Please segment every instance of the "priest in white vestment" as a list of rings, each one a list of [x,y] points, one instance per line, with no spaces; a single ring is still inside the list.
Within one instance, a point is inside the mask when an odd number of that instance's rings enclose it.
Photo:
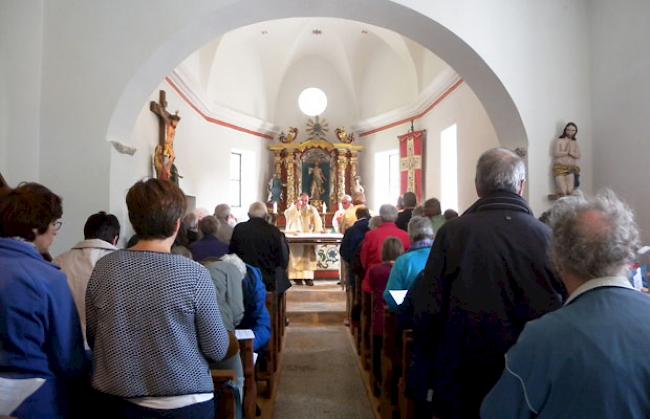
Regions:
[[[309,195],[302,193],[297,201],[284,211],[286,222],[285,232],[289,234],[296,233],[323,233],[323,222],[316,208],[309,204]],[[297,285],[301,285],[304,279],[307,285],[313,285],[314,271],[316,267],[316,254],[314,245],[295,244],[290,244],[289,274],[289,278],[294,280]]]

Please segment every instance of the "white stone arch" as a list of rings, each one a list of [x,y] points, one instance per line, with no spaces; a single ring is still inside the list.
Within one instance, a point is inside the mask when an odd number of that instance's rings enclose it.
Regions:
[[[472,89],[483,105],[493,125],[501,145],[508,148],[527,147],[527,137],[523,122],[512,98],[495,73],[479,55],[457,35],[434,20],[407,7],[388,0],[360,0],[352,2],[348,0],[240,0],[206,14],[200,20],[190,22],[172,36],[162,40],[155,51],[136,71],[122,90],[108,124],[107,138],[124,139],[129,137],[138,114],[151,92],[167,74],[195,50],[227,32],[242,26],[264,21],[295,17],[329,17],[353,20],[387,28],[410,38],[429,49],[446,62],[459,74]]]

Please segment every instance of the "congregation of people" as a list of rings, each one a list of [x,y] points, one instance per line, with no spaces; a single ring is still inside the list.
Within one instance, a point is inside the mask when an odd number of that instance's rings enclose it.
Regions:
[[[346,230],[340,250],[348,287],[352,289],[350,321],[361,359],[370,358],[369,384],[373,394],[380,398],[381,417],[424,418],[609,418],[616,417],[645,418],[650,412],[650,360],[644,349],[650,340],[650,325],[643,320],[650,314],[650,297],[631,285],[628,269],[639,246],[639,235],[632,211],[608,189],[591,198],[576,194],[559,199],[541,221],[535,218],[524,197],[526,175],[524,161],[514,152],[499,147],[485,152],[477,162],[475,182],[478,199],[459,217],[454,210],[441,211],[439,200],[432,198],[418,205],[414,193],[405,193],[400,200],[402,211],[389,204],[381,205],[378,216],[372,217],[365,207],[356,208],[357,221]],[[399,377],[392,356],[409,336],[409,354],[401,353],[396,363],[408,359]],[[395,299],[400,292],[406,294],[402,302]]]
[[[62,199],[43,185],[28,182],[0,193],[0,339],[0,377],[17,380],[40,377],[46,381],[11,414],[18,418],[116,417],[214,418],[217,405],[211,370],[233,370],[236,376],[227,384],[235,390],[237,405],[236,417],[241,418],[244,373],[235,329],[248,329],[254,333],[253,350],[260,353],[259,363],[271,338],[271,316],[266,306],[267,293],[277,290],[276,282],[287,281],[288,246],[280,230],[265,221],[266,207],[261,201],[251,205],[248,222],[236,224],[227,204],[217,206],[214,214],[197,219],[192,213],[186,214],[186,199],[182,191],[170,181],[151,179],[133,184],[126,197],[129,220],[135,232],[126,249],[117,249],[121,225],[114,215],[101,211],[88,217],[84,227],[84,239],[53,260],[49,252],[63,221]]]
[[[645,349],[650,346],[650,297],[631,285],[627,270],[639,246],[639,234],[632,211],[609,190],[590,197],[564,196],[552,206],[546,224],[536,219],[523,196],[526,182],[525,162],[514,152],[498,147],[482,154],[477,163],[475,181],[478,199],[459,216],[452,208],[443,212],[439,200],[433,197],[418,205],[416,194],[407,191],[401,198],[402,208],[385,203],[372,218],[362,191],[342,198],[342,207],[334,216],[335,228],[344,234],[341,245],[342,280],[349,291],[350,327],[364,315],[359,296],[369,301],[367,330],[371,344],[371,387],[374,394],[395,390],[398,384],[382,381],[387,320],[395,319],[395,334],[412,331],[412,354],[404,367],[405,395],[412,404],[413,418],[646,418],[650,412],[650,360]],[[0,192],[0,378],[43,378],[46,382],[11,414],[19,418],[79,417],[172,418],[213,418],[217,407],[210,370],[223,367],[237,372],[232,384],[241,400],[244,382],[236,329],[252,329],[256,353],[271,341],[272,317],[266,307],[267,293],[283,294],[291,285],[289,279],[312,279],[307,272],[308,249],[290,247],[283,233],[270,221],[266,203],[251,203],[247,221],[237,223],[226,204],[217,205],[213,215],[199,217],[186,211],[185,194],[170,181],[152,179],[136,182],[126,194],[127,215],[135,233],[126,249],[118,249],[121,225],[115,216],[102,211],[87,217],[83,240],[53,260],[49,252],[63,221],[63,199],[41,184],[27,183]],[[304,193],[287,211],[287,231],[322,231],[321,219]]]

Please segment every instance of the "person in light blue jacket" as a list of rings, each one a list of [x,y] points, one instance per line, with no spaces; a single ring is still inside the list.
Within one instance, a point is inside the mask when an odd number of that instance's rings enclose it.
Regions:
[[[650,297],[632,288],[626,276],[627,263],[633,258],[639,235],[630,209],[620,202],[612,192],[607,191],[592,199],[573,197],[561,199],[551,211],[550,222],[553,231],[551,253],[569,295],[564,307],[527,323],[516,343],[505,355],[505,369],[501,377],[482,402],[481,417],[487,419],[532,418],[647,418],[650,411],[650,357],[647,349],[650,345]]]
[[[395,311],[398,306],[389,291],[394,290],[408,290],[413,283],[418,274],[423,270],[427,262],[433,241],[434,234],[430,219],[419,216],[413,216],[408,224],[408,231],[411,247],[408,252],[399,257],[396,261],[391,272],[383,297],[391,311]]]

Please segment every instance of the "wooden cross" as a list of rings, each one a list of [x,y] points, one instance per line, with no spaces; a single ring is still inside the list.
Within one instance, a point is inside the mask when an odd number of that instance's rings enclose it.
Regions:
[[[159,144],[164,147],[167,134],[167,128],[171,122],[172,115],[167,110],[166,92],[163,90],[159,90],[159,103],[154,101],[150,101],[150,110],[158,116],[160,122],[159,127]]]
[[[150,103],[150,110],[158,116],[159,122],[159,143],[154,152],[154,165],[158,179],[169,180],[178,185],[178,179],[180,176],[174,164],[175,159],[174,144],[173,144],[177,126],[180,119],[177,110],[175,114],[170,114],[166,109],[167,104],[166,97],[166,92],[160,89],[159,103],[152,101]]]
[[[415,174],[416,170],[422,168],[422,156],[416,156],[414,148],[414,141],[413,137],[407,139],[407,153],[406,157],[400,159],[400,171],[402,172],[407,171],[407,192],[416,192],[415,178]]]

